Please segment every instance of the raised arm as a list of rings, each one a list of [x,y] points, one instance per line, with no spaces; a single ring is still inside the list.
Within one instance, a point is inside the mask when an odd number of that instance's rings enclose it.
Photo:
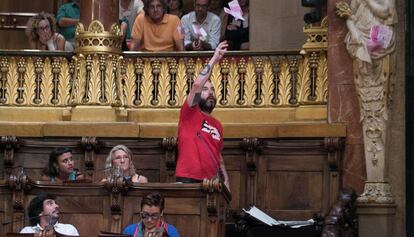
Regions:
[[[62,27],[72,26],[76,25],[79,21],[79,19],[70,18],[66,17],[61,17],[58,22],[59,26]]]
[[[187,97],[187,102],[190,107],[192,107],[196,105],[199,101],[201,96],[201,92],[204,85],[206,83],[210,76],[213,68],[216,63],[220,60],[221,60],[224,54],[227,50],[228,45],[226,41],[222,41],[217,47],[213,56],[208,63],[197,76]]]

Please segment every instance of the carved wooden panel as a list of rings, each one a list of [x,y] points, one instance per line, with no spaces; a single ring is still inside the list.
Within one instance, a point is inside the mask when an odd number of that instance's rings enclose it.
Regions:
[[[108,220],[110,216],[109,209],[109,195],[102,185],[94,184],[84,184],[58,185],[48,184],[48,182],[40,182],[40,185],[33,185],[32,188],[28,193],[26,197],[26,208],[32,198],[42,192],[47,192],[56,195],[56,202],[58,203],[61,215],[59,221],[62,223],[71,223],[79,230],[82,236],[97,236],[101,230],[108,230],[109,225]]]
[[[11,207],[10,203],[12,203],[11,198],[11,194],[10,190],[6,189],[6,184],[4,183],[0,183],[0,224],[11,221]],[[5,224],[7,225],[2,225],[2,228],[0,228],[0,236],[5,236],[6,232],[11,232],[12,225],[10,224]]]
[[[235,212],[251,205],[255,205],[274,217],[281,219],[309,219],[316,213],[326,214],[328,209],[336,198],[341,183],[340,179],[341,139],[321,138],[276,138],[278,139],[242,138],[226,139],[224,143],[223,157],[230,177],[232,196],[229,208]],[[58,146],[69,146],[74,152],[75,164],[83,173],[88,166],[92,171],[91,178],[96,183],[104,177],[106,157],[113,146],[123,143],[133,151],[133,161],[139,173],[147,176],[150,182],[174,182],[175,155],[176,143],[174,138],[145,139],[141,138],[87,138],[99,145],[99,149],[86,149],[84,144],[89,144],[84,138],[76,137],[30,138],[17,137],[20,148],[13,150],[13,167],[23,166],[27,175],[33,180],[37,180],[46,164],[51,150]],[[102,227],[107,231],[119,231],[129,223],[138,220],[140,197],[144,194],[137,188],[125,195],[120,193],[109,195],[102,191],[88,195],[71,195],[62,189],[53,190],[58,194],[63,206],[63,220],[77,224],[86,229],[84,218],[90,218],[91,222]],[[183,227],[184,236],[205,236],[203,230],[209,221],[203,220],[200,205],[208,205],[193,196],[186,197],[176,193],[165,192],[167,203],[175,203],[167,207],[164,214],[169,222]],[[15,207],[14,217],[21,215]],[[73,205],[77,211],[72,212],[68,207]],[[20,192],[16,197],[17,201],[24,193]],[[94,207],[85,207],[92,202]],[[25,206],[29,200],[23,199]],[[6,171],[0,167],[2,174]],[[178,204],[177,197],[181,200]]]
[[[330,178],[332,172],[336,172],[333,167],[330,168],[328,164],[328,152],[324,146],[323,140],[319,139],[288,139],[279,141],[269,140],[263,141],[262,154],[258,160],[258,187],[256,192],[257,198],[257,205],[273,216],[282,219],[306,219],[310,218],[316,213],[320,213],[325,214],[332,203],[330,203],[330,185],[335,181]],[[340,189],[337,185],[336,189]]]
[[[51,193],[56,196],[56,201],[59,206],[61,214],[60,222],[73,224],[78,230],[81,236],[96,236],[102,231],[121,232],[128,224],[139,222],[140,202],[143,196],[152,191],[157,190],[163,194],[166,200],[164,213],[166,221],[176,226],[181,236],[224,237],[225,214],[227,209],[228,198],[226,193],[222,192],[218,182],[209,181],[204,184],[168,184],[156,183],[132,186],[122,183],[121,187],[122,193],[113,190],[109,192],[106,186],[101,184],[85,183],[55,184],[48,182],[30,182],[28,187],[24,193],[24,204],[25,210],[33,197],[43,192]],[[7,187],[0,186],[0,199],[2,205],[7,205],[7,198],[12,196]],[[18,232],[23,226],[29,223],[12,223],[8,231]],[[11,213],[4,214],[6,209],[2,206],[0,210],[0,219],[11,218]],[[23,216],[28,213],[22,212]]]

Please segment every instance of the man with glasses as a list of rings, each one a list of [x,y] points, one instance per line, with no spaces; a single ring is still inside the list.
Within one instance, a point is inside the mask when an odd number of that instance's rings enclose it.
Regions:
[[[123,233],[134,237],[162,236],[179,237],[177,229],[172,225],[166,223],[163,217],[164,203],[164,197],[158,192],[152,192],[143,197],[141,204],[141,211],[140,215],[141,217],[141,221],[135,224],[128,225],[123,231]]]
[[[132,28],[132,35],[131,50],[154,51],[184,51],[183,37],[180,26],[180,20],[177,16],[166,13],[167,7],[165,0],[146,0],[144,3],[144,10],[145,14],[139,14],[136,18]]]
[[[207,50],[215,50],[215,49],[219,43],[221,30],[221,21],[219,17],[213,13],[208,11],[211,0],[194,0],[194,11],[191,12],[183,16],[181,22],[181,27],[185,34],[184,41],[185,49],[188,50],[198,51]]]

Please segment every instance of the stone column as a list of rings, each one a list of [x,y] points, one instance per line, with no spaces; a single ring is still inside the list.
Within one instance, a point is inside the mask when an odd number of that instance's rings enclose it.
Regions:
[[[346,98],[353,101],[357,98],[359,102],[350,104],[351,111],[355,114],[348,119],[353,124],[358,125],[358,131],[355,133],[359,139],[363,138],[363,146],[358,153],[345,155],[348,156],[365,157],[366,177],[363,193],[359,196],[357,210],[359,225],[359,237],[371,236],[382,237],[393,236],[393,230],[396,206],[391,191],[391,187],[386,176],[386,165],[391,158],[386,151],[388,122],[390,113],[390,100],[392,96],[392,86],[395,69],[393,62],[393,58],[395,51],[395,37],[391,37],[389,44],[384,44],[375,49],[369,47],[375,40],[370,37],[370,30],[380,27],[395,33],[394,26],[397,21],[394,5],[394,0],[383,0],[380,6],[373,0],[359,1],[354,0],[340,1],[333,0],[328,1],[330,22],[337,24],[333,31],[341,30],[340,38],[330,30],[329,37],[333,36],[336,42],[329,42],[335,47],[342,51],[344,58],[349,62],[343,65],[335,61],[344,60],[332,51],[327,55],[334,55],[335,60],[327,60],[335,67],[328,67],[328,71],[335,73],[352,83]],[[335,101],[331,93],[330,102]],[[331,76],[329,80],[338,80]]]

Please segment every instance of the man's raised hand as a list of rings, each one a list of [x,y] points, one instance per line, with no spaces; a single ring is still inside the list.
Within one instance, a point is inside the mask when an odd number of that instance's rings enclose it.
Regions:
[[[220,43],[217,47],[214,54],[212,59],[214,59],[214,63],[215,63],[222,59],[224,55],[224,54],[227,50],[228,45],[227,41],[224,41]]]

